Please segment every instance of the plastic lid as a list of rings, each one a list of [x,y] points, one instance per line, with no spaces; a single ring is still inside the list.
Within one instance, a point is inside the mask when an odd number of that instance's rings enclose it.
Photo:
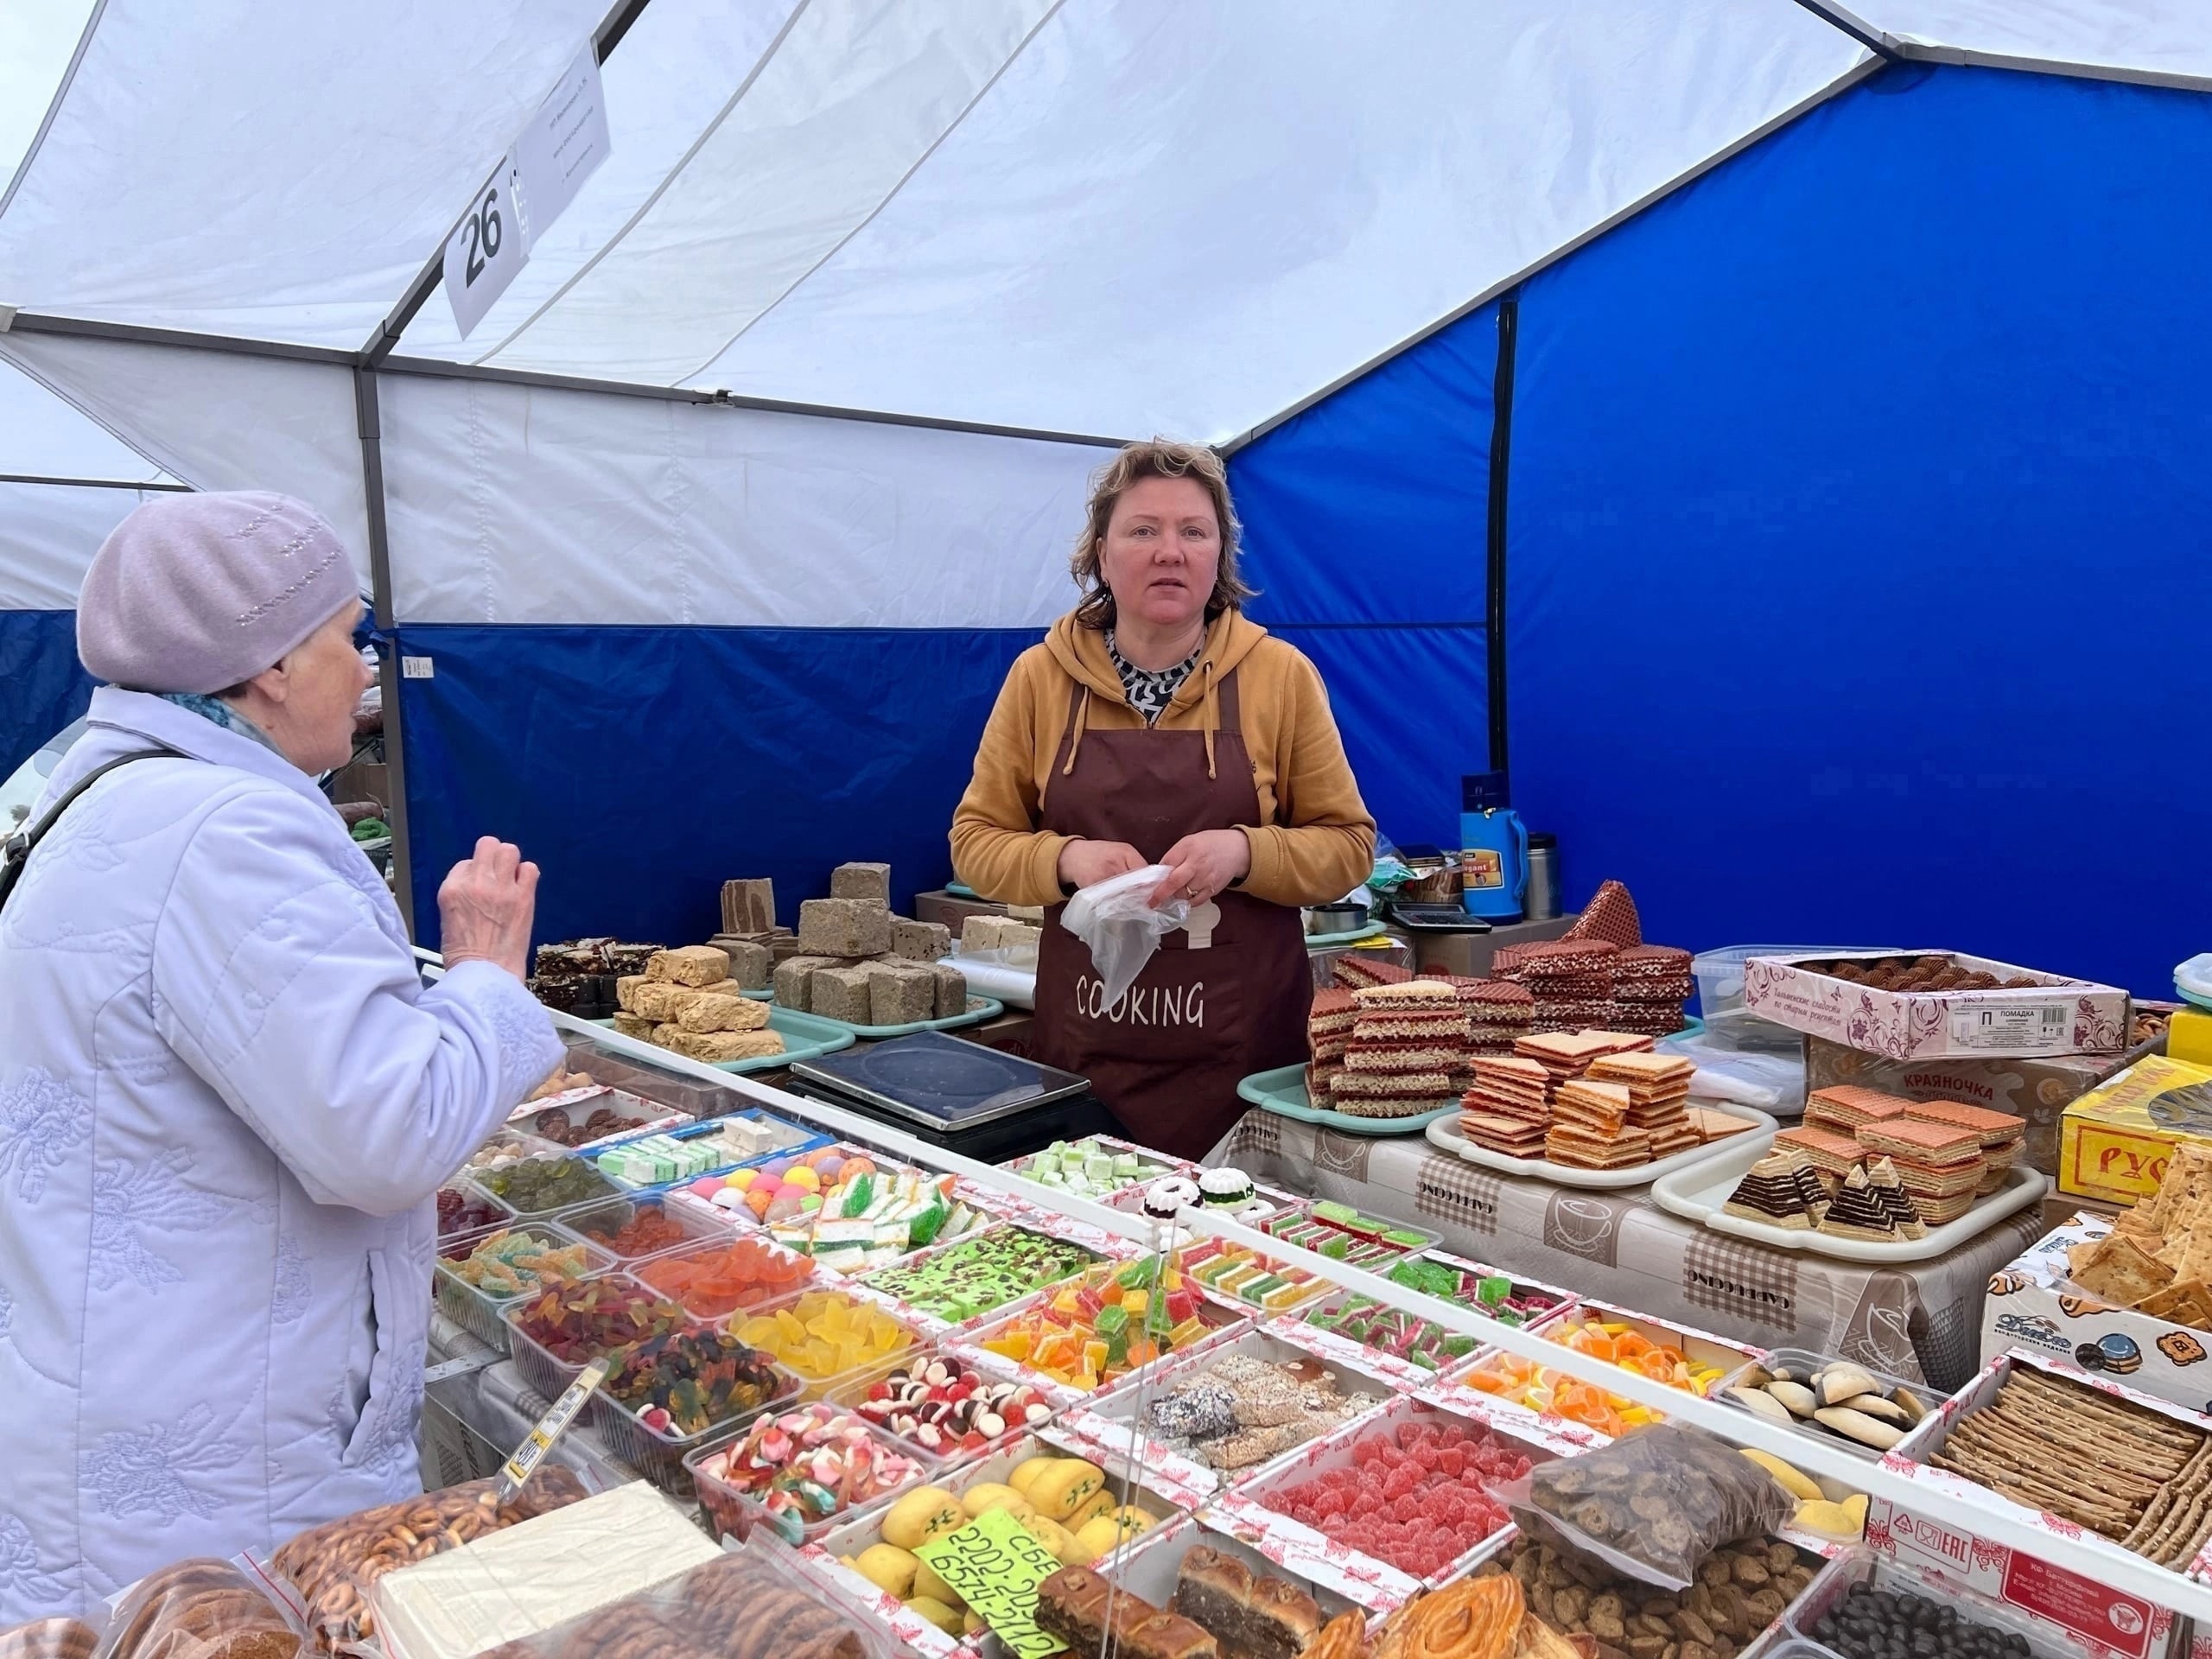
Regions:
[[[2174,969],[2174,982],[2177,994],[2187,1001],[2212,1009],[2212,952],[2194,956]]]

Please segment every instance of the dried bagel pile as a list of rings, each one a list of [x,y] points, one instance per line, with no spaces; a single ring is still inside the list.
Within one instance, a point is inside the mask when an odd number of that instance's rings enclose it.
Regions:
[[[2185,1569],[2212,1534],[2212,1437],[2174,1419],[2025,1366],[2015,1366],[1990,1404],[1960,1419],[1927,1463],[1982,1484],[2014,1502],[2074,1522],[2167,1567]]]

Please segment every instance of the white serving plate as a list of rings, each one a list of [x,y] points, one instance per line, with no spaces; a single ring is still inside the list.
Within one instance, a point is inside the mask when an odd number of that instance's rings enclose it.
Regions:
[[[1828,1235],[1812,1229],[1789,1229],[1724,1213],[1722,1207],[1739,1181],[1765,1148],[1723,1147],[1721,1156],[1661,1179],[1651,1194],[1660,1207],[1715,1231],[1783,1249],[1802,1250],[1859,1263],[1892,1264],[1930,1259],[1959,1247],[1997,1223],[2041,1200],[2050,1185],[2046,1177],[2026,1166],[2014,1165],[2005,1185],[1979,1201],[1957,1220],[1928,1230],[1923,1239],[1886,1243]]]
[[[1459,1131],[1457,1113],[1428,1124],[1423,1133],[1429,1142],[1472,1164],[1504,1173],[1527,1176],[1561,1186],[1600,1190],[1616,1190],[1645,1185],[1672,1173],[1700,1165],[1748,1145],[1764,1153],[1780,1127],[1772,1116],[1751,1108],[1725,1103],[1700,1103],[1706,1109],[1746,1122],[1751,1128],[1721,1142],[1706,1144],[1641,1166],[1615,1170],[1593,1170],[1561,1166],[1541,1159],[1522,1159],[1490,1150],[1473,1143]]]

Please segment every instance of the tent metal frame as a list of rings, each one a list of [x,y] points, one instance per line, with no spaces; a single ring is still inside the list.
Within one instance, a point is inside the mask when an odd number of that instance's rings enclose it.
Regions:
[[[134,480],[40,474],[0,474],[0,484],[22,484],[74,488],[189,493],[194,486],[175,480]]]

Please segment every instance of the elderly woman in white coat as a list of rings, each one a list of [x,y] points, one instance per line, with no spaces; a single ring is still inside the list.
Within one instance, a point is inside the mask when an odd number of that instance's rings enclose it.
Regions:
[[[416,1443],[425,1356],[436,1189],[563,1057],[551,1022],[522,983],[537,871],[487,837],[440,890],[447,976],[424,990],[393,901],[310,774],[345,763],[365,671],[350,638],[361,610],[351,564],[333,529],[296,500],[247,493],[168,495],[131,514],[98,553],[79,599],[79,654],[98,678],[86,735],[67,753],[31,823],[98,766],[134,753],[60,815],[0,914],[0,1624],[86,1609],[148,1570],[182,1557],[270,1548],[305,1527],[419,1490]]]

